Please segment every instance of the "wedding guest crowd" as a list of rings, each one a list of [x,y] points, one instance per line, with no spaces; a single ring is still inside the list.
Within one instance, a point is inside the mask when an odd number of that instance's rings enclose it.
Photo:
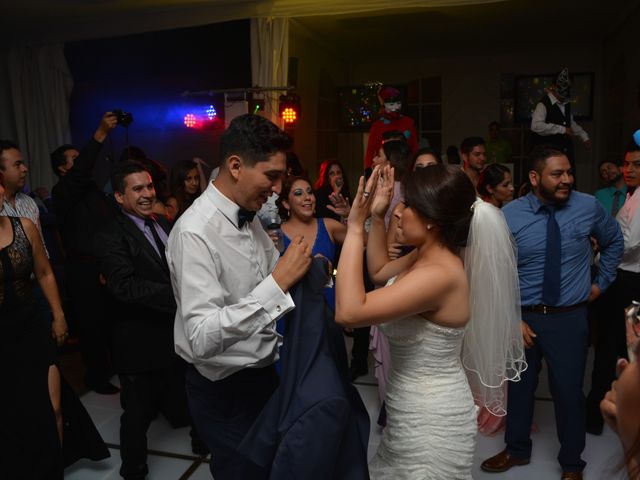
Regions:
[[[39,352],[8,379],[16,387],[11,402],[27,401],[42,417],[20,418],[8,425],[17,439],[13,447],[17,459],[28,438],[43,453],[42,467],[60,477],[70,458],[96,459],[109,455],[92,422],[73,396],[70,407],[60,393],[68,388],[57,367],[56,348],[70,335],[63,307],[75,327],[85,368],[85,387],[103,395],[120,394],[120,475],[127,480],[146,479],[148,428],[160,412],[174,427],[191,426],[192,451],[199,456],[211,453],[210,472],[217,479],[259,478],[270,470],[277,438],[256,439],[256,426],[267,420],[259,415],[276,398],[308,402],[326,386],[298,385],[291,391],[278,390],[282,377],[288,390],[299,378],[297,368],[328,367],[345,417],[358,414],[361,403],[355,391],[344,387],[367,371],[368,351],[373,350],[382,407],[379,423],[384,427],[380,447],[369,466],[370,478],[470,478],[477,430],[494,432],[504,426],[505,450],[482,462],[482,471],[502,472],[531,462],[535,391],[543,358],[548,366],[559,446],[561,480],[582,480],[586,433],[602,434],[605,422],[620,436],[631,477],[638,474],[638,418],[629,415],[630,405],[637,400],[636,362],[628,358],[639,329],[626,322],[625,307],[640,298],[640,146],[632,141],[618,164],[607,160],[598,167],[604,187],[593,196],[576,191],[571,135],[591,146],[587,133],[573,121],[567,72],[562,72],[535,110],[531,126],[536,145],[523,172],[528,190],[515,197],[512,150],[493,121],[488,142],[479,136],[466,136],[459,146],[462,165],[455,165],[457,149],[448,147],[445,162],[432,147],[418,148],[415,133],[383,128],[368,149],[368,177],[350,185],[344,165],[336,159],[323,160],[313,184],[294,152],[292,138],[269,120],[257,115],[239,115],[220,136],[220,162],[211,180],[208,164],[199,157],[175,162],[170,172],[136,146],[127,148],[113,168],[107,194],[93,178],[102,145],[118,122],[112,112],[105,113],[93,135],[81,150],[67,143],[50,154],[57,180],[50,197],[41,189],[32,197],[24,193],[28,168],[18,145],[8,140],[0,140],[0,317],[15,339],[6,362],[30,341]],[[306,306],[299,289],[318,287],[318,282],[304,283],[322,270],[323,321],[337,322],[355,341],[350,366],[343,346],[330,339],[323,343],[323,352],[290,355],[302,364],[291,365],[285,353],[278,371],[275,365],[289,325]],[[337,464],[345,460],[332,448],[367,445],[361,422],[338,421],[335,444],[322,444],[323,459]],[[72,455],[65,441],[64,412],[77,412],[71,426],[84,425],[87,444]],[[593,302],[595,353],[590,395],[582,393],[590,335],[587,309]],[[64,303],[48,260],[45,240],[62,259]],[[395,120],[410,121],[398,114],[399,91],[385,90],[385,115]],[[41,218],[50,213],[53,234],[45,239]],[[296,418],[286,430],[324,415]],[[318,425],[318,436],[328,435],[329,427]],[[414,386],[433,381],[432,390]]]

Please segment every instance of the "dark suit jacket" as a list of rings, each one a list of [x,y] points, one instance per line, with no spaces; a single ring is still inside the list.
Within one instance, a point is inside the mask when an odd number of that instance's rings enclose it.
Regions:
[[[63,245],[68,256],[78,256],[87,257],[92,256],[92,244],[93,236],[108,222],[113,218],[116,210],[114,201],[98,188],[93,179],[93,173],[102,145],[92,137],[75,160],[73,168],[64,176],[59,178],[58,182],[52,189],[53,206],[57,217],[59,229]]]
[[[326,261],[316,258],[311,269],[291,292],[296,308],[287,318],[287,327],[284,338],[281,383],[237,449],[237,459],[250,474],[243,478],[281,480],[326,480],[335,479],[368,480],[367,453],[369,430],[369,418],[359,394],[348,378],[347,358],[342,329],[335,323],[332,311],[326,305],[322,291],[327,279]]]
[[[94,243],[95,256],[99,258],[101,272],[105,278],[110,300],[110,316],[112,331],[112,361],[117,373],[128,374],[138,373],[170,367],[177,359],[174,349],[173,328],[176,306],[170,281],[169,272],[156,251],[143,233],[130,218],[119,212],[112,221],[96,235]],[[168,222],[162,217],[154,218],[167,233],[169,229]]]

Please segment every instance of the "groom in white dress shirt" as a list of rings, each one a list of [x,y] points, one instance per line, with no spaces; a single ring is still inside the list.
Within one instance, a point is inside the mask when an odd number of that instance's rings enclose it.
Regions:
[[[271,122],[258,115],[244,115],[234,119],[221,137],[220,150],[221,165],[219,175],[176,223],[168,239],[167,256],[177,308],[174,330],[176,352],[190,364],[186,376],[187,395],[195,427],[212,453],[211,471],[215,479],[250,478],[250,473],[239,471],[233,456],[236,448],[277,386],[278,378],[274,368],[280,338],[275,329],[276,320],[295,307],[287,290],[305,274],[311,263],[310,246],[300,237],[296,237],[281,259],[273,243],[254,215],[272,193],[279,193],[286,170],[285,153],[291,146],[291,138]]]

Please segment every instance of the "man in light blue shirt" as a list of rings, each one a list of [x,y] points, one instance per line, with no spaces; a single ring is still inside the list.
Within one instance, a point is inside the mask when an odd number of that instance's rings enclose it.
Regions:
[[[561,152],[547,146],[539,146],[532,152],[529,176],[533,192],[508,204],[503,211],[517,246],[523,322],[522,327],[528,367],[519,382],[509,382],[507,417],[505,437],[506,450],[482,463],[482,469],[491,472],[504,472],[513,466],[529,464],[531,452],[530,428],[533,416],[534,398],[542,358],[546,359],[549,370],[549,380],[553,394],[558,436],[561,446],[558,458],[563,470],[562,480],[581,480],[585,462],[580,458],[585,444],[585,401],[582,388],[588,341],[587,303],[594,300],[613,282],[623,250],[623,238],[618,224],[592,195],[572,191],[573,173],[568,158]],[[600,246],[600,271],[592,283],[590,269],[592,252],[590,239],[593,235]]]

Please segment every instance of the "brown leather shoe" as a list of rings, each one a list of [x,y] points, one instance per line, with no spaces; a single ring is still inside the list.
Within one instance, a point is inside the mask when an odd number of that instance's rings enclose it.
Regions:
[[[525,465],[530,463],[530,458],[522,459],[514,457],[505,450],[498,454],[484,461],[481,465],[481,469],[486,472],[495,473],[505,472],[514,466],[518,466]]]
[[[582,472],[563,472],[562,477],[561,475],[561,480],[582,480],[583,476]]]

